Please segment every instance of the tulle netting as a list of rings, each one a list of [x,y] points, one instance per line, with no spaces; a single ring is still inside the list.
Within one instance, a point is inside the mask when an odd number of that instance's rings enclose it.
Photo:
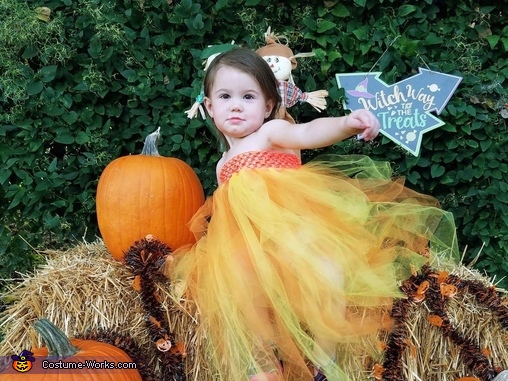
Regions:
[[[458,254],[453,215],[441,209],[434,198],[416,192],[404,186],[402,179],[393,180],[389,163],[375,162],[364,156],[349,156],[315,161],[293,169],[262,168],[241,170],[220,186],[193,218],[191,227],[198,239],[197,244],[178,250],[173,261],[166,270],[171,279],[182,282],[184,293],[195,300],[200,309],[200,322],[209,334],[205,347],[219,380],[229,381],[248,380],[248,375],[266,368],[258,358],[276,355],[282,362],[284,370],[281,380],[313,380],[307,362],[317,362],[323,355],[320,338],[346,343],[373,338],[383,324],[383,315],[389,313],[392,300],[402,296],[398,287],[401,281],[436,256],[457,260]],[[327,368],[328,381],[346,380],[347,372],[334,363]]]

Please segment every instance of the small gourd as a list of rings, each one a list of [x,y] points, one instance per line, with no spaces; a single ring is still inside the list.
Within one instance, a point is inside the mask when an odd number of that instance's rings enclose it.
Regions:
[[[131,359],[124,351],[112,345],[92,340],[68,339],[65,334],[47,319],[43,318],[34,322],[34,328],[41,336],[43,341],[46,346],[41,348],[32,348],[30,359],[30,369],[24,373],[10,369],[3,371],[0,375],[0,381],[20,381],[24,380],[37,381],[104,381],[108,380],[123,381],[142,381],[142,378]],[[119,364],[124,365],[122,369],[116,368]],[[82,364],[80,370],[78,364]]]

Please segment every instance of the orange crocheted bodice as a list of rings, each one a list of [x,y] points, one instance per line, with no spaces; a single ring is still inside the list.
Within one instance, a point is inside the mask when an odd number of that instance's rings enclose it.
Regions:
[[[292,153],[268,151],[248,151],[235,156],[226,162],[221,169],[219,175],[220,180],[223,184],[234,174],[243,168],[297,168],[301,166],[301,161],[299,157]]]

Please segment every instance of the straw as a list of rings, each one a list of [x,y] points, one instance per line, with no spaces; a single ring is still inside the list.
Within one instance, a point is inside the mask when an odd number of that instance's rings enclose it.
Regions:
[[[46,251],[48,261],[31,275],[23,276],[22,281],[3,295],[4,299],[13,301],[0,316],[0,329],[6,334],[0,346],[0,356],[9,356],[42,344],[32,327],[34,320],[43,317],[47,318],[71,337],[100,329],[130,337],[146,354],[155,373],[160,372],[157,362],[156,349],[150,339],[145,323],[145,315],[139,293],[132,288],[133,276],[125,265],[113,259],[101,240],[93,243],[83,243],[66,251]],[[406,335],[402,356],[402,373],[407,381],[454,381],[460,377],[473,376],[471,369],[465,363],[461,349],[444,334],[441,328],[430,325],[427,317],[431,314],[429,300],[416,304],[408,298],[408,313],[404,325]],[[507,329],[500,324],[499,316],[493,308],[483,305],[470,293],[463,290],[441,302],[446,303],[446,313],[454,327],[466,338],[477,345],[487,355],[490,362],[498,372],[508,367]],[[211,354],[205,352],[206,333],[199,329],[199,311],[191,299],[175,299],[173,288],[179,286],[168,281],[156,283],[162,304],[166,312],[168,324],[177,341],[183,341],[187,355],[185,364],[188,381],[218,381],[209,359]],[[371,379],[374,364],[382,365],[386,354],[380,343],[368,342],[341,345],[338,349],[338,361],[352,381]],[[488,289],[493,283],[477,271],[459,264],[451,270],[447,264],[447,271],[458,279],[480,281]],[[381,332],[377,339],[387,344],[390,332]],[[499,296],[504,302],[504,293]],[[442,265],[434,263],[434,267]]]

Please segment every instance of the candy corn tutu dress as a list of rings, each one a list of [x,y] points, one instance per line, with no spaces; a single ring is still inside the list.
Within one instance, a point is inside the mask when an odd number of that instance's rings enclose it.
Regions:
[[[432,197],[420,194],[404,186],[402,180],[392,180],[389,164],[375,162],[364,156],[349,156],[327,161],[315,161],[302,165],[298,156],[280,152],[254,151],[240,154],[225,163],[219,175],[222,183],[193,218],[190,225],[198,240],[195,245],[177,250],[168,271],[170,277],[184,285],[181,289],[198,305],[201,326],[207,333],[204,356],[210,359],[218,380],[227,381],[247,380],[250,375],[267,370],[266,359],[278,357],[283,368],[281,380],[313,380],[307,363],[316,361],[321,349],[315,338],[323,337],[341,344],[374,336],[382,323],[381,313],[389,311],[393,299],[402,296],[397,285],[434,256],[453,257],[457,255],[453,217],[441,209]],[[347,380],[347,374],[339,365],[330,364],[327,373],[329,381]]]

